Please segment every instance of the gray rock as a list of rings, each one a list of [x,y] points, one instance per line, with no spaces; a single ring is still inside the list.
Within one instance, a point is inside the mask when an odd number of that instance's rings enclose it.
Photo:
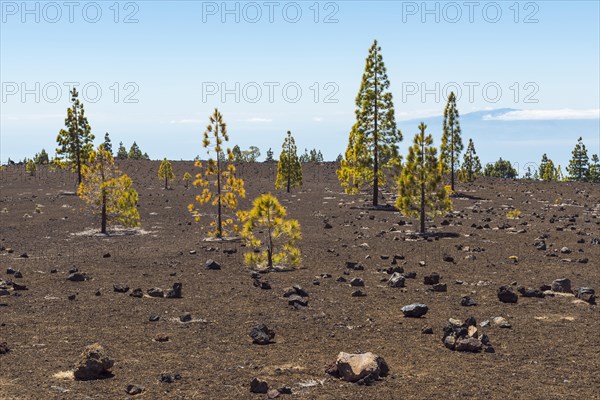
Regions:
[[[163,289],[155,287],[148,290],[147,293],[150,297],[160,298],[164,297],[164,293]]]
[[[253,393],[262,394],[266,394],[268,391],[268,386],[267,382],[260,380],[255,377],[250,383],[250,392]]]
[[[125,284],[114,284],[113,287],[114,291],[118,293],[125,293],[129,291],[129,286]]]
[[[221,268],[221,266],[215,261],[211,259],[210,259],[206,261],[205,265],[205,269],[210,270],[220,270]]]
[[[74,371],[74,376],[76,380],[90,380],[101,379],[112,376],[110,370],[113,366],[114,362],[107,354],[105,349],[99,343],[94,343],[86,348],[80,356],[79,362],[77,364]]]
[[[463,296],[465,297],[462,297],[460,302],[461,306],[467,307],[472,306],[476,306],[477,304],[472,298],[468,296]]]
[[[180,322],[186,323],[192,320],[192,316],[191,313],[187,312],[181,314],[179,320],[180,318]]]
[[[439,283],[440,281],[440,276],[439,274],[434,272],[429,275],[425,276],[424,277],[423,283],[426,285],[434,285]]]
[[[261,324],[254,326],[251,330],[249,334],[252,339],[254,344],[262,345],[266,345],[271,343],[275,336],[275,332],[267,327],[265,324]]]
[[[587,287],[581,287],[583,288],[578,288],[575,293],[576,298],[587,302],[591,304],[595,304],[596,302],[595,292],[594,289]]]
[[[181,298],[182,296],[182,283],[176,282],[175,284],[174,282],[172,289],[169,289],[165,295],[166,298]]]
[[[144,386],[139,385],[135,384],[128,384],[126,388],[126,393],[133,396],[141,393],[144,391]]]
[[[407,305],[401,308],[401,310],[403,313],[405,317],[418,318],[422,317],[423,316],[428,312],[428,308],[427,305],[419,303],[412,303],[414,304]]]
[[[506,303],[517,303],[518,301],[518,295],[516,294],[511,286],[502,286],[498,289],[497,294],[498,298],[501,302]]]
[[[400,288],[405,286],[405,279],[403,275],[397,272],[394,272],[388,281],[388,286],[396,288]]]
[[[572,293],[571,285],[571,281],[567,278],[561,278],[553,281],[551,286],[551,290],[555,292],[570,293]]]
[[[72,272],[67,278],[67,280],[75,282],[79,282],[87,280],[87,276],[82,273],[78,272]]]
[[[455,351],[472,352],[480,352],[483,347],[482,341],[478,339],[473,337],[466,337],[464,338],[460,338],[456,340],[455,347]]]
[[[354,287],[364,287],[365,285],[365,283],[363,279],[358,277],[354,277],[350,282],[350,285]]]

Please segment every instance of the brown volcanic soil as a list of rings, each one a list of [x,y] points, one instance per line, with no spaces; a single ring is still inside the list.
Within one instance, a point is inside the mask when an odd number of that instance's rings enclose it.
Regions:
[[[249,393],[249,382],[255,376],[267,381],[273,389],[288,384],[295,394],[281,398],[332,399],[510,398],[535,399],[599,398],[600,344],[598,308],[570,297],[520,298],[518,304],[502,304],[495,296],[498,286],[515,283],[536,288],[563,276],[571,279],[574,288],[585,285],[600,290],[600,246],[590,242],[600,235],[600,186],[591,184],[526,182],[482,179],[470,185],[460,184],[458,190],[469,197],[454,198],[455,215],[447,226],[429,224],[432,232],[447,233],[436,240],[412,240],[410,232],[417,225],[396,212],[361,209],[367,196],[349,196],[341,193],[332,164],[304,166],[304,189],[291,195],[277,194],[291,217],[301,220],[302,231],[303,270],[265,275],[273,290],[256,289],[242,261],[243,248],[235,243],[223,244],[202,242],[201,225],[194,223],[186,208],[198,191],[176,182],[173,190],[163,190],[157,173],[159,162],[125,162],[121,168],[132,176],[139,194],[142,234],[101,237],[79,233],[99,227],[78,198],[61,192],[75,190],[75,181],[68,173],[40,171],[36,177],[29,177],[16,166],[0,173],[0,246],[14,249],[14,253],[0,252],[0,278],[26,284],[30,290],[0,298],[0,341],[6,341],[12,351],[0,356],[0,399],[126,399],[125,387],[132,382],[146,386],[140,399],[234,399],[267,397]],[[480,321],[503,315],[512,325],[512,329],[478,328],[488,335],[497,353],[455,353],[443,347],[441,329],[448,317],[463,319],[471,316]],[[363,350],[385,357],[392,374],[373,386],[358,386],[331,378],[324,372],[340,351],[354,352]],[[80,382],[52,377],[57,373],[72,368],[83,348],[99,341],[115,359],[114,377],[104,380]],[[244,207],[258,194],[272,190],[276,164],[251,164],[239,169],[249,192]],[[385,287],[386,274],[377,270],[391,265],[380,255],[404,255],[404,271],[416,271],[417,279],[407,279],[407,290]],[[128,284],[131,289],[168,288],[175,282],[183,282],[183,299],[135,298],[113,291],[113,284]],[[310,292],[309,309],[293,310],[282,296],[283,288],[298,283]],[[248,335],[253,324],[263,322],[276,331],[276,343],[266,346],[253,345]],[[335,279],[345,273],[365,279],[367,297],[350,297],[354,288]],[[448,286],[447,294],[427,292],[422,276],[437,271]],[[431,311],[422,319],[403,318],[400,307],[415,302],[425,302]],[[93,278],[85,282],[67,282],[68,269],[75,266]],[[179,373],[183,379],[171,384],[158,382],[162,372]],[[192,161],[173,163],[178,178],[186,171],[194,172]],[[177,319],[183,311],[207,322],[178,323]],[[535,238],[548,233],[546,252],[534,249]],[[224,267],[218,271],[204,270],[204,262],[212,257]],[[346,271],[347,259],[365,264],[365,271]],[[466,294],[477,300],[477,307],[461,307],[458,301]],[[523,211],[519,220],[505,218],[511,206]],[[8,266],[23,272],[21,280],[6,274]],[[153,340],[157,334],[167,334],[171,341],[162,344]],[[421,334],[423,325],[433,326],[434,335]],[[160,322],[148,322],[149,314],[160,314]],[[442,261],[444,253],[454,257],[455,263]],[[472,229],[471,224],[489,225],[490,229]],[[556,250],[565,246],[573,251],[568,255]],[[457,250],[457,245],[469,246],[471,251]],[[67,300],[68,294],[77,294],[76,300]],[[325,219],[334,227],[324,230]],[[507,258],[518,255],[518,264]],[[497,229],[506,222],[511,228]],[[476,260],[464,259],[472,253]]]

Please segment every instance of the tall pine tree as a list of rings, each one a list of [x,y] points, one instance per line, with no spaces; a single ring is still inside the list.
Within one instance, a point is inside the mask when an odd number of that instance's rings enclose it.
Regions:
[[[105,151],[109,152],[112,156],[112,144],[108,132],[106,132],[104,138],[104,142],[103,144]]]
[[[569,163],[567,170],[569,174],[569,179],[573,181],[586,181],[588,176],[588,163],[589,161],[586,148],[582,141],[582,137],[580,137],[577,144],[572,152],[572,158]]]
[[[440,150],[440,167],[442,174],[450,173],[451,190],[455,191],[455,183],[454,174],[459,165],[459,157],[463,147],[461,136],[461,131],[459,119],[459,112],[456,106],[456,97],[453,91],[449,96],[447,104],[444,110],[443,129],[442,140]]]
[[[593,154],[591,158],[591,162],[592,161],[589,165],[588,172],[588,181],[596,183],[600,182],[600,160],[597,154]]]
[[[128,154],[126,149],[122,142],[120,142],[116,157],[118,159],[123,160],[128,158]]]
[[[410,148],[399,179],[399,193],[395,206],[405,215],[412,217],[419,216],[420,220],[420,233],[426,233],[425,221],[427,210],[431,216],[451,210],[452,204],[448,197],[448,193],[442,182],[442,177],[437,156],[437,150],[433,145],[432,135],[425,135],[427,125],[421,122],[418,133],[414,137],[413,144]]]
[[[472,139],[469,139],[469,143],[466,151],[463,158],[463,162],[461,170],[459,170],[459,179],[465,182],[471,182],[473,181],[482,174],[482,169],[479,157],[477,156]]]
[[[542,156],[542,157],[538,171],[538,173],[539,177],[543,177],[544,174],[546,169],[546,166],[549,160],[547,155],[545,152]]]
[[[61,129],[57,137],[58,148],[56,150],[56,155],[55,162],[60,166],[69,165],[73,171],[77,171],[78,180],[78,184],[81,184],[83,176],[84,168],[93,149],[93,144],[94,136],[91,132],[91,128],[85,115],[84,107],[78,98],[78,92],[74,87],[71,92],[71,107],[67,111],[67,117],[65,120],[65,125],[67,129]]]
[[[381,53],[381,49],[376,40],[369,50],[359,92],[355,100],[356,108],[356,122],[350,133],[345,159],[338,173],[339,180],[347,192],[355,193],[361,190],[362,186],[372,182],[373,206],[378,206],[379,185],[385,185],[384,168],[399,166],[398,144],[402,139],[401,131],[397,129],[392,95],[389,90],[390,86],[386,68]]]
[[[297,150],[294,139],[289,130],[282,146],[282,151],[279,158],[275,185],[276,189],[286,187],[287,192],[290,193],[291,189],[293,188],[302,186],[302,167],[297,154]]]

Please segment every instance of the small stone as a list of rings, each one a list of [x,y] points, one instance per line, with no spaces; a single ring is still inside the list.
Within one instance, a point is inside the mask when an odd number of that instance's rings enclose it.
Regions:
[[[434,285],[440,282],[440,276],[438,273],[434,272],[429,275],[425,276],[424,275],[423,281],[425,285]]]
[[[2,341],[0,341],[0,355],[5,354],[6,354],[11,351],[10,350],[6,342]]]
[[[354,291],[351,293],[351,297],[366,297],[367,295],[366,293],[359,289],[359,290]]]
[[[457,341],[456,339],[455,348],[456,351],[471,352],[480,352],[483,348],[481,341],[473,337],[467,337],[465,338],[459,338]]]
[[[114,291],[118,293],[125,293],[129,291],[129,286],[125,284],[114,284],[113,287]]]
[[[553,281],[551,286],[551,290],[555,292],[567,293],[571,293],[572,292],[571,287],[571,281],[567,278],[561,278]]]
[[[178,380],[181,380],[181,375],[178,373],[173,374],[169,373],[162,373],[159,379],[161,383],[173,383]]]
[[[421,329],[421,333],[424,334],[433,334],[433,328],[429,326],[425,326]]]
[[[160,288],[155,287],[148,290],[147,293],[150,297],[160,298],[164,297],[164,291]]]
[[[71,301],[76,299],[76,294],[71,294],[69,295],[68,296],[68,300],[72,300]]]
[[[130,294],[131,297],[138,298],[142,298],[143,296],[143,292],[141,288],[135,288]]]
[[[176,282],[175,284],[174,282],[172,289],[169,289],[165,295],[166,298],[181,298],[182,296],[182,283]]]
[[[292,306],[298,309],[303,308],[308,306],[308,301],[303,297],[296,294],[294,294],[288,297],[288,305]]]
[[[254,344],[262,345],[266,345],[271,343],[275,336],[275,332],[267,327],[265,324],[261,324],[254,326],[251,330],[249,334],[252,339]]]
[[[103,256],[103,258],[110,258],[111,256],[111,254],[107,252],[108,253],[104,253]]]
[[[180,318],[180,322],[184,323],[188,322],[192,320],[192,316],[191,313],[187,312],[186,312],[182,314],[181,313],[179,320]]]
[[[340,352],[337,358],[335,365],[326,372],[349,382],[368,385],[389,374],[389,367],[383,358],[370,352],[359,354],[353,354]]]
[[[472,306],[476,306],[477,304],[472,298],[468,296],[463,296],[465,297],[462,297],[460,302],[461,306],[467,307]]]
[[[363,279],[358,277],[354,278],[350,281],[350,286],[357,287],[364,287],[365,285],[365,283]]]
[[[135,384],[129,384],[126,388],[126,393],[133,396],[139,394],[143,392],[144,388],[143,386]]]
[[[155,314],[153,314],[149,316],[149,321],[152,322],[156,322],[160,320],[160,316]]]
[[[86,348],[80,356],[80,359],[74,370],[74,376],[76,380],[92,380],[105,378],[111,376],[110,370],[113,366],[114,362],[107,354],[106,350],[99,343],[94,343]]]
[[[583,288],[578,288],[575,293],[575,297],[579,299],[587,302],[591,304],[595,304],[596,302],[595,292],[594,289],[587,287],[581,287]]]
[[[160,333],[159,333],[155,335],[155,341],[158,342],[162,343],[167,342],[171,339],[170,338],[168,335]]]
[[[518,287],[517,291],[524,297],[543,298],[545,297],[543,291],[537,289],[522,287]]]
[[[447,284],[443,283],[439,283],[432,286],[432,290],[435,292],[447,292]]]
[[[255,377],[250,383],[250,392],[253,393],[264,394],[268,392],[268,384],[264,381],[260,380]]]
[[[268,399],[274,399],[280,397],[280,393],[277,389],[273,389],[268,391],[267,396]]]
[[[401,288],[405,286],[405,279],[403,275],[397,272],[394,272],[388,281],[388,286],[395,288]]]
[[[67,280],[74,282],[79,282],[87,280],[87,278],[83,273],[77,272],[72,272],[67,278]]]
[[[451,255],[445,254],[443,256],[443,261],[448,262],[454,262],[454,258]]]
[[[518,298],[517,294],[513,291],[512,287],[508,286],[501,286],[498,290],[497,295],[500,301],[504,303],[516,303],[518,302]]]
[[[493,324],[500,327],[501,328],[511,328],[512,326],[505,318],[501,317],[496,317],[492,319]]]
[[[206,261],[205,265],[205,269],[210,270],[220,270],[221,268],[221,266],[215,261],[211,259],[210,259]]]
[[[401,308],[401,310],[403,313],[405,317],[418,318],[422,317],[423,316],[428,312],[428,308],[427,305],[419,303],[412,303],[414,304],[407,305]]]
[[[571,252],[571,250],[567,247],[565,246],[560,249],[560,252],[563,254],[570,254]]]

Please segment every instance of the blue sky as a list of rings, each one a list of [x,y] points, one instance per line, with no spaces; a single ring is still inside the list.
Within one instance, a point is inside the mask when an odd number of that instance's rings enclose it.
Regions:
[[[213,108],[218,106],[229,126],[230,142],[245,148],[256,144],[264,154],[270,146],[278,153],[286,130],[292,130],[300,149],[318,147],[329,160],[343,152],[354,115],[354,99],[359,87],[367,50],[375,38],[381,43],[397,113],[405,138],[402,149],[409,145],[419,120],[441,115],[445,103],[444,92],[457,87],[463,93],[457,105],[462,113],[506,108],[524,110],[498,121],[487,118],[488,125],[463,123],[464,137],[473,137],[484,162],[502,157],[517,162],[537,161],[544,151],[564,166],[578,137],[582,135],[591,153],[600,151],[600,73],[600,10],[598,1],[566,1],[508,2],[477,2],[471,10],[462,2],[426,2],[403,2],[399,1],[265,2],[138,1],[134,2],[80,2],[71,10],[61,2],[28,2],[24,10],[22,2],[1,1],[0,70],[2,84],[0,160],[24,158],[44,147],[53,155],[56,135],[63,126],[68,104],[67,82],[79,82],[90,125],[98,139],[108,131],[115,142],[123,141],[128,147],[134,139],[153,158],[190,159],[201,153],[201,136]],[[440,130],[434,121],[429,127],[439,144]],[[222,89],[230,90],[223,100]]]

